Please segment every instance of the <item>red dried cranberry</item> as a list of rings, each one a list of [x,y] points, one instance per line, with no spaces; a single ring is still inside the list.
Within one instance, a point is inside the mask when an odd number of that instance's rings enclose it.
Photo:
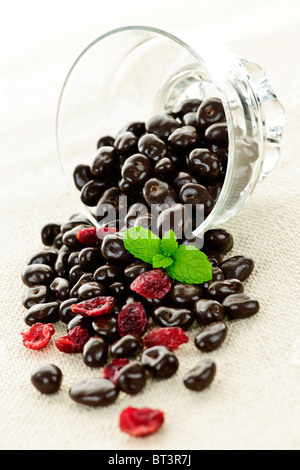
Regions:
[[[78,231],[76,235],[76,237],[79,241],[81,243],[84,245],[96,245],[100,244],[100,240],[97,235],[97,228],[95,227],[88,227]]]
[[[144,345],[148,348],[160,345],[165,346],[171,349],[177,349],[180,345],[189,341],[188,337],[182,328],[178,327],[164,327],[160,328],[153,328],[143,339]]]
[[[116,386],[117,383],[119,371],[126,365],[130,363],[129,362],[126,358],[119,358],[117,359],[113,359],[112,362],[106,365],[103,370],[103,378],[111,380]]]
[[[101,228],[97,228],[97,236],[99,240],[103,240],[106,235],[108,235],[113,234],[117,232],[117,228],[113,227],[99,227]]]
[[[161,427],[164,421],[164,413],[158,409],[156,410],[148,408],[138,408],[128,407],[121,412],[119,421],[120,429],[124,432],[136,437],[146,436],[155,432]]]
[[[156,270],[147,271],[141,274],[131,283],[130,288],[135,292],[141,295],[146,298],[155,299],[160,299],[164,298],[167,293],[171,290],[172,282],[168,274],[161,269],[154,269]]]
[[[114,298],[110,296],[101,296],[89,299],[77,304],[73,304],[71,307],[72,312],[85,316],[94,317],[102,315],[109,314],[113,312],[115,306],[115,302],[116,302]]]
[[[46,347],[49,342],[52,335],[56,332],[52,324],[43,324],[38,322],[32,325],[30,329],[26,332],[21,332],[22,337],[24,346],[30,349],[36,350]]]
[[[140,302],[134,302],[124,305],[118,315],[118,329],[120,336],[124,336],[130,334],[134,335],[141,336],[146,332],[149,326],[148,320],[144,308]]]
[[[87,329],[83,328],[79,325],[71,329],[66,336],[61,337],[55,340],[55,344],[60,351],[66,353],[77,353],[82,352],[84,346],[87,341],[90,337],[90,335]]]

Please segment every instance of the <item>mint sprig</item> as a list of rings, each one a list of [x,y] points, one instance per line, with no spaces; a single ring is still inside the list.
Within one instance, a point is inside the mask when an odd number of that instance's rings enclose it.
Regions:
[[[193,245],[178,245],[177,237],[172,230],[165,234],[162,239],[146,228],[140,226],[128,229],[124,234],[124,246],[132,255],[141,260],[152,265],[154,269],[160,268],[165,270],[171,278],[180,282],[191,284],[199,284],[212,280],[212,267],[206,255]]]

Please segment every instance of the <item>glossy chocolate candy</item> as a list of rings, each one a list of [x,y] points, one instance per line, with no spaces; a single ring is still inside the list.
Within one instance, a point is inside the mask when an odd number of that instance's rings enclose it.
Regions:
[[[146,384],[147,379],[145,367],[141,362],[137,361],[132,361],[121,369],[119,373],[118,378],[117,384],[120,389],[124,392],[130,395],[134,395],[138,393],[143,389]]]
[[[31,375],[31,382],[37,390],[43,394],[52,394],[57,392],[60,388],[63,376],[61,370],[56,365],[50,364],[45,364],[35,369]]]
[[[49,266],[45,264],[31,264],[24,269],[21,277],[24,284],[28,286],[39,285],[49,285],[54,278],[55,273],[53,269]]]
[[[188,162],[188,167],[191,172],[203,182],[207,184],[216,179],[220,175],[221,169],[221,164],[219,159],[213,152],[208,149],[202,148],[196,148],[189,154],[187,162]]]
[[[217,300],[221,302],[223,300],[229,295],[238,293],[242,293],[244,290],[243,284],[237,279],[228,279],[230,280],[216,281],[210,284],[207,289],[207,296],[212,299]]]
[[[153,161],[157,162],[168,155],[168,148],[165,142],[156,135],[149,133],[142,136],[139,140],[138,145],[138,149],[141,154],[143,154]]]
[[[196,320],[200,325],[205,326],[211,323],[224,320],[225,316],[225,311],[223,305],[219,302],[215,300],[209,299],[200,299],[195,303],[194,308],[194,315]]]
[[[28,287],[25,292],[23,296],[22,302],[24,307],[27,309],[31,308],[33,305],[45,303],[49,302],[51,293],[49,287],[44,285],[33,285],[35,286]]]
[[[165,327],[179,327],[186,330],[191,326],[194,320],[194,316],[190,309],[181,307],[177,308],[173,308],[164,306],[162,306],[155,309],[152,314],[152,318],[155,323],[160,326]]]
[[[142,349],[142,342],[140,338],[136,336],[132,335],[126,335],[121,338],[111,345],[110,352],[112,357],[117,358],[127,358],[135,354]]]
[[[189,389],[195,391],[202,391],[210,385],[214,379],[216,374],[216,364],[212,360],[208,359],[207,360],[203,360],[199,362],[196,366],[186,373],[183,378],[184,385]]]
[[[250,296],[244,293],[237,294],[233,294],[227,297],[223,302],[223,306],[226,314],[233,318],[241,319],[251,317],[259,311],[260,306],[258,301]]]
[[[166,113],[160,113],[162,114],[157,114],[151,117],[146,123],[146,130],[148,133],[152,133],[156,135],[163,140],[166,141],[169,137],[176,129],[180,127],[180,123],[170,115]]]
[[[97,377],[90,377],[81,380],[72,386],[69,391],[70,396],[74,401],[84,405],[95,406],[93,407],[102,406],[106,406],[112,403],[117,399],[118,395],[118,390],[113,383],[109,380]]]
[[[101,146],[98,150],[97,154],[92,164],[91,169],[91,173],[98,178],[102,178],[106,177],[106,175],[112,171],[115,164],[117,160],[117,154],[113,146]]]
[[[208,249],[215,250],[223,254],[225,254],[230,251],[233,247],[234,242],[233,240],[233,236],[228,232],[224,229],[212,229],[205,232],[204,237],[204,244]],[[238,277],[232,276],[236,279]]]
[[[97,336],[95,337],[91,337],[84,345],[82,354],[83,358],[83,362],[89,367],[100,367],[104,365],[106,361],[108,352],[108,346],[106,342],[103,338]]]
[[[252,272],[254,268],[254,262],[251,258],[241,255],[237,255],[239,256],[234,256],[222,262],[221,267],[222,270],[226,279],[233,279],[231,278],[237,279],[243,282],[245,280],[249,277]]]
[[[46,302],[48,303],[36,304],[34,305],[27,310],[25,315],[24,320],[27,325],[31,326],[36,323],[44,323],[42,324],[58,322],[59,318],[59,302]]]
[[[225,323],[221,321],[210,323],[210,324],[206,326],[199,332],[195,338],[195,344],[198,349],[203,352],[210,352],[218,348],[222,344],[225,339],[227,335],[227,327]]]
[[[195,302],[204,297],[204,289],[200,286],[183,283],[175,282],[172,286],[171,290],[168,296],[168,300],[173,307],[182,308],[193,309]]]
[[[173,352],[168,348],[164,346],[154,346],[144,350],[141,357],[141,360],[145,367],[152,373],[154,377],[162,379],[167,379],[174,375],[177,371],[179,366],[179,362],[177,358]]]

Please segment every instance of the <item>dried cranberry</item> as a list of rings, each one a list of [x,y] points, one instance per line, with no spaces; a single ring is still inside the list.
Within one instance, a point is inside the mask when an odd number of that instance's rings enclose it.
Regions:
[[[100,244],[100,240],[97,235],[97,228],[95,227],[88,227],[78,231],[76,235],[76,237],[79,241],[81,243],[84,245],[96,245]]]
[[[106,235],[108,235],[113,234],[117,232],[117,228],[113,227],[99,227],[101,228],[97,228],[97,235],[98,239],[103,240]]]
[[[120,336],[124,336],[128,334],[136,335],[141,336],[146,332],[149,326],[148,320],[144,308],[140,302],[134,302],[124,305],[118,315],[118,329]]]
[[[164,298],[167,293],[171,290],[172,282],[168,274],[161,269],[156,269],[149,271],[147,271],[141,274],[131,283],[130,288],[135,292],[141,295],[146,298],[155,299],[160,299]]]
[[[180,345],[189,341],[188,337],[182,328],[178,327],[163,327],[161,328],[153,328],[143,339],[144,345],[148,348],[154,346],[160,345],[165,346],[171,349],[177,349]]]
[[[120,429],[124,432],[136,437],[146,436],[155,432],[161,427],[164,421],[164,413],[156,408],[156,410],[148,408],[138,408],[128,407],[121,412],[119,421]]]
[[[119,358],[117,359],[113,359],[112,362],[106,365],[103,370],[103,378],[111,380],[115,385],[117,384],[118,376],[120,370],[130,362],[125,358]]]
[[[60,351],[66,353],[77,353],[82,352],[84,346],[87,341],[90,337],[90,335],[87,329],[83,328],[79,325],[71,329],[66,336],[61,337],[55,340],[55,344]]]
[[[49,342],[52,335],[56,332],[52,324],[43,324],[38,322],[33,324],[30,329],[26,332],[21,332],[22,337],[24,346],[30,349],[36,350],[46,347]]]
[[[73,304],[71,307],[72,312],[85,316],[94,317],[98,316],[112,313],[115,306],[115,299],[110,296],[100,296],[90,299],[89,299],[77,304]]]

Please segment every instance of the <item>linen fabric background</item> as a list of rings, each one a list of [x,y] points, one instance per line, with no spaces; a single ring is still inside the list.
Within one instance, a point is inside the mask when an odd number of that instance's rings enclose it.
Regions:
[[[203,2],[198,0],[176,1],[112,1],[109,5],[89,0],[85,2],[8,2],[1,17],[1,137],[0,142],[1,170],[1,261],[0,414],[0,445],[2,449],[82,450],[95,449],[126,450],[136,449],[235,449],[298,449],[300,445],[300,395],[299,230],[300,186],[299,160],[300,88],[300,21],[298,1],[253,0],[247,4],[236,0]],[[84,377],[101,375],[101,370],[86,368],[80,355],[65,355],[56,349],[53,339],[65,333],[65,325],[57,324],[55,335],[46,349],[37,352],[23,348],[20,332],[28,329],[23,320],[25,311],[21,301],[24,290],[20,277],[29,257],[41,248],[40,228],[48,222],[65,222],[79,207],[69,192],[58,163],[55,135],[55,114],[61,86],[72,63],[84,47],[101,34],[113,28],[131,24],[145,24],[165,29],[194,28],[221,40],[234,52],[261,65],[265,70],[287,113],[281,160],[271,175],[259,185],[243,209],[223,226],[234,235],[235,243],[232,254],[246,254],[255,260],[255,270],[245,285],[245,290],[259,300],[261,307],[256,317],[230,323],[228,336],[222,347],[207,356],[195,349],[193,340],[199,328],[195,327],[189,331],[190,341],[176,351],[181,365],[176,375],[165,381],[150,381],[142,392],[134,397],[121,394],[115,404],[105,408],[89,408],[75,403],[68,395],[69,386]],[[119,413],[128,406],[161,408],[165,413],[165,423],[158,433],[146,438],[133,438],[121,432],[118,426]],[[216,361],[217,373],[214,383],[202,393],[191,392],[183,386],[182,375],[204,357],[209,357]],[[53,396],[42,395],[30,384],[30,374],[38,366],[48,362],[56,364],[64,372],[61,390]]]

